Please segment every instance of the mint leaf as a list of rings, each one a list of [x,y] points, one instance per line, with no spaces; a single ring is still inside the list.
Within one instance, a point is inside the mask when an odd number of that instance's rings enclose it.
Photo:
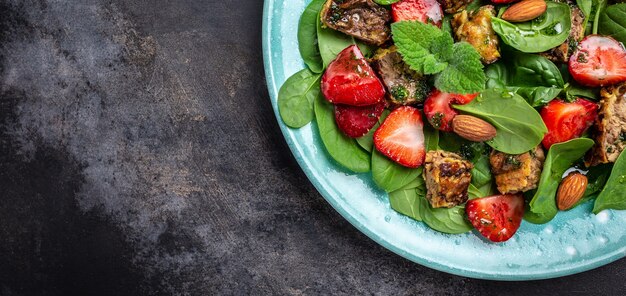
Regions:
[[[447,61],[452,58],[454,41],[451,35],[447,33],[444,33],[434,39],[430,46],[430,51],[436,56],[438,60]]]
[[[424,74],[434,74],[443,71],[447,66],[446,62],[440,60],[436,54],[432,53],[431,48],[433,48],[432,44],[434,40],[439,40],[440,36],[444,34],[441,30],[434,26],[425,24],[415,21],[405,21],[392,24],[392,28],[393,40],[404,60],[408,64],[410,68],[419,73]]]
[[[404,62],[412,69],[421,74],[434,75],[436,88],[445,92],[461,94],[475,93],[484,90],[486,79],[480,55],[470,44],[465,42],[455,43],[451,35],[432,25],[414,21],[403,21],[392,24],[393,40],[403,58]]]
[[[474,93],[484,90],[486,78],[485,74],[483,70],[483,65],[480,60],[480,56],[476,50],[468,43],[464,42],[460,42],[453,45],[452,50],[452,54],[448,62],[448,66],[440,73],[435,78],[435,87],[444,92],[463,94]]]

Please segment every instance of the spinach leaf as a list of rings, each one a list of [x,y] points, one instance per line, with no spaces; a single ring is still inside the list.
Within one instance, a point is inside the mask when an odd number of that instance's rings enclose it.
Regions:
[[[362,52],[364,56],[368,56],[372,51],[374,49],[370,46],[361,42],[357,42],[353,37],[347,35],[329,28],[323,27],[320,20],[318,23],[317,32],[318,42],[320,54],[323,62],[324,67],[328,66],[337,56],[342,51],[350,45],[357,44]]]
[[[580,97],[583,97],[598,101],[600,98],[599,89],[581,86],[572,82],[567,84],[564,89],[565,97],[567,101],[571,102],[575,100]]]
[[[543,52],[562,44],[567,40],[571,29],[571,16],[570,7],[566,4],[547,1],[547,10],[542,16],[530,21],[521,23],[513,24],[499,18],[493,17],[492,20],[493,29],[501,38],[505,43],[520,51],[530,53],[536,53]]]
[[[516,94],[493,90],[487,90],[479,95],[475,100],[465,105],[453,105],[454,108],[487,121],[493,125],[497,131],[496,137],[486,143],[496,150],[509,154],[521,154],[535,148],[541,141],[547,132],[547,128],[538,112],[526,102],[523,98]]]
[[[382,122],[384,122],[385,118],[389,115],[390,111],[386,109],[387,110],[384,110],[379,119],[377,124],[365,135],[361,137],[356,139],[357,142],[362,148],[371,153],[374,148],[373,147],[373,137],[374,133],[378,128]]]
[[[439,132],[439,148],[442,150],[454,152],[460,152],[461,148],[463,144],[467,144],[472,143],[462,138],[456,134],[451,132]]]
[[[444,208],[432,208],[425,195],[419,196],[419,213],[422,220],[424,222],[431,228],[444,233],[455,234],[464,233],[470,231],[473,227],[465,218],[465,206],[458,206],[450,209]]]
[[[613,37],[617,40],[623,43],[626,43],[626,3],[622,3],[609,6],[600,14],[598,26],[598,32],[603,35],[608,35]]]
[[[597,197],[604,187],[610,175],[613,164],[602,164],[590,168],[586,174],[586,176],[588,179],[588,184],[584,194],[580,201],[576,203],[576,204],[573,208],[588,201]]]
[[[471,182],[476,188],[480,188],[488,184],[491,184],[493,180],[491,172],[489,157],[489,150],[487,146],[483,143],[472,143],[468,145],[463,145],[461,149],[461,155],[467,159],[475,165],[471,172],[472,178]]]
[[[312,72],[317,73],[322,73],[324,66],[318,45],[317,27],[320,21],[319,16],[322,7],[326,0],[313,0],[305,9],[300,18],[298,29],[298,35],[297,35],[300,53],[305,63]]]
[[[576,3],[578,7],[583,13],[585,17],[583,24],[582,28],[586,28],[591,18],[592,18],[593,0],[577,0]]]
[[[456,234],[463,233],[471,230],[472,226],[465,218],[465,206],[458,206],[450,209],[444,208],[432,208],[426,197],[426,188],[424,180],[420,177],[414,179],[399,189],[389,193],[391,207],[398,212],[416,220],[425,222],[431,228],[444,233]],[[476,198],[472,194],[469,198]]]
[[[480,0],[474,0],[466,6],[465,10],[469,12],[473,12],[478,9],[482,6],[482,1]]]
[[[406,186],[390,193],[389,194],[389,199],[391,208],[400,213],[413,219],[418,221],[422,221],[420,214],[419,208],[421,196],[419,190],[417,188],[425,186],[423,178],[417,178]],[[421,195],[423,195],[422,191]]]
[[[598,34],[602,13],[606,8],[607,4],[607,0],[594,0],[592,13],[594,14],[594,18],[593,25],[591,33],[594,34]]]
[[[468,194],[470,198],[471,199],[480,198],[486,196],[483,196],[483,192],[481,192],[481,190],[474,185],[472,184],[470,184],[468,190]]]
[[[593,212],[596,214],[603,210],[607,209],[626,210],[626,153],[622,152],[614,165],[610,176],[604,188],[597,197],[594,205]]]
[[[334,115],[333,106],[324,99],[322,95],[318,95],[315,101],[314,108],[321,139],[328,152],[333,159],[346,168],[357,173],[366,172],[370,171],[370,156],[367,152],[360,148],[354,139],[348,137],[341,132],[336,125]]]
[[[375,149],[372,150],[372,176],[375,183],[382,189],[388,192],[392,192],[401,188],[420,176],[422,172],[421,168],[417,169],[404,167],[391,160],[379,152]]]
[[[307,124],[313,119],[314,115],[313,105],[315,98],[321,94],[320,89],[320,80],[321,74],[315,74],[308,69],[304,69],[296,73],[287,79],[280,89],[277,100],[279,112],[284,123],[288,126],[294,128],[299,128]]]
[[[401,0],[372,0],[376,3],[382,5],[390,5],[399,1]]]
[[[518,52],[508,56],[506,62],[501,61],[490,66],[486,69],[487,83],[487,89],[504,89],[518,94],[524,98],[531,106],[538,107],[546,104],[550,101],[558,96],[564,86],[564,81],[558,67],[552,62],[546,58],[538,55],[528,54]]]
[[[433,128],[430,124],[425,122],[424,127],[425,147],[426,152],[430,151],[437,150],[439,149],[439,131]]]
[[[537,190],[529,203],[530,209],[525,216],[530,223],[541,224],[546,223],[554,218],[558,211],[556,203],[556,193],[560,182],[565,171],[571,167],[574,162],[582,157],[594,144],[593,140],[585,138],[578,138],[569,141],[552,145],[547,155]]]
[[[576,0],[577,5],[581,10],[587,19],[588,18],[592,15],[591,14],[592,10],[593,2],[592,0]]]

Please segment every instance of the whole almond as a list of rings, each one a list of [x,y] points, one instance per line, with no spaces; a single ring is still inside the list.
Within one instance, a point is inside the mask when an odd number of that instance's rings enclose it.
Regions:
[[[480,142],[487,141],[492,139],[496,136],[497,132],[494,126],[487,122],[479,118],[467,115],[458,115],[454,117],[452,123],[453,131],[461,137],[470,141],[476,142]]]
[[[507,21],[512,22],[523,22],[532,20],[536,18],[545,13],[547,9],[547,5],[545,0],[524,0],[509,7],[504,13],[501,18]]]
[[[557,205],[558,209],[564,211],[572,208],[583,196],[587,187],[588,181],[586,176],[578,172],[571,172],[567,177],[563,179],[559,187],[557,194]]]

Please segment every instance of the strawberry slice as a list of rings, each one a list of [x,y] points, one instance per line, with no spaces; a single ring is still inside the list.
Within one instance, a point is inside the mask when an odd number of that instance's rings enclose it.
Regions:
[[[402,0],[391,5],[393,22],[406,21],[418,21],[435,25],[441,28],[443,17],[443,11],[440,4],[435,0]]]
[[[364,106],[376,104],[384,100],[385,90],[383,85],[370,66],[359,49],[357,45],[351,45],[338,54],[335,60],[331,62],[322,77],[321,84],[321,90],[326,99],[334,104],[341,104],[355,106]]]
[[[596,87],[615,84],[621,82],[626,81],[626,51],[621,43],[610,37],[595,35],[590,35],[581,41],[571,57],[569,61],[569,70],[575,80],[581,84],[592,87]]]
[[[361,137],[368,133],[378,121],[385,108],[386,104],[384,101],[375,105],[362,107],[343,105],[335,105],[335,117],[338,128],[345,134],[350,137],[355,138]]]
[[[412,168],[416,168],[424,164],[425,154],[423,123],[420,111],[416,108],[408,106],[402,106],[392,111],[374,134],[374,144],[377,150],[394,161],[403,166]]]
[[[452,131],[452,120],[460,113],[451,107],[452,104],[458,104],[463,105],[472,101],[478,94],[472,94],[464,95],[445,93],[435,89],[427,98],[424,104],[424,112],[427,119],[433,127],[440,130],[450,132]]]
[[[547,150],[554,144],[567,141],[581,136],[594,122],[598,114],[598,105],[593,102],[580,98],[570,103],[559,99],[553,100],[541,110],[541,116],[548,129],[548,133],[544,137],[542,144]]]
[[[469,200],[466,205],[466,213],[473,226],[486,238],[494,242],[502,242],[511,238],[519,228],[524,214],[524,200],[521,194],[513,195],[499,195]]]

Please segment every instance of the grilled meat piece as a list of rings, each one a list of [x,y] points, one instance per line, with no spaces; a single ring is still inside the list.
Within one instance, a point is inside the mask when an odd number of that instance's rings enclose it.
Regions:
[[[499,47],[499,40],[492,26],[491,18],[497,14],[493,5],[486,5],[471,13],[464,10],[454,15],[451,24],[457,41],[465,41],[471,44],[480,54],[484,64],[490,64],[498,60],[500,56]]]
[[[425,159],[424,174],[427,190],[427,198],[433,208],[451,208],[466,202],[468,199],[468,190],[471,180],[471,171],[473,168],[473,164],[454,153],[438,150],[436,151],[429,151],[426,155]]]
[[[596,143],[592,151],[588,154],[587,165],[591,166],[603,163],[610,163],[615,162],[620,154],[626,147],[626,82],[618,85],[606,87],[601,90],[601,106],[599,115],[594,125],[592,130]]]
[[[321,20],[324,25],[330,28],[344,33],[369,43],[380,46],[390,39],[391,33],[389,23],[391,19],[390,12],[382,6],[378,5],[371,0],[328,0],[324,5],[321,12]]]
[[[493,150],[490,156],[490,162],[492,169],[492,173],[494,174],[498,190],[503,194],[509,194],[529,191],[536,188],[540,179],[542,167],[545,160],[545,156],[542,149],[539,145],[535,150],[518,155],[507,154]]]
[[[394,105],[406,105],[423,102],[430,91],[430,87],[427,82],[426,78],[414,71],[403,61],[401,56],[394,46],[387,49],[379,49],[376,54],[372,59],[371,63],[378,75],[382,80],[387,90],[387,97],[390,103]]]
[[[583,39],[585,35],[585,31],[584,22],[585,18],[584,14],[580,9],[576,7],[571,7],[571,16],[572,24],[570,33],[568,38],[566,42],[548,51],[540,54],[554,62],[560,62],[567,63],[571,55],[574,51],[579,42]]]
[[[438,0],[445,12],[449,14],[453,14],[465,9],[473,0]]]

